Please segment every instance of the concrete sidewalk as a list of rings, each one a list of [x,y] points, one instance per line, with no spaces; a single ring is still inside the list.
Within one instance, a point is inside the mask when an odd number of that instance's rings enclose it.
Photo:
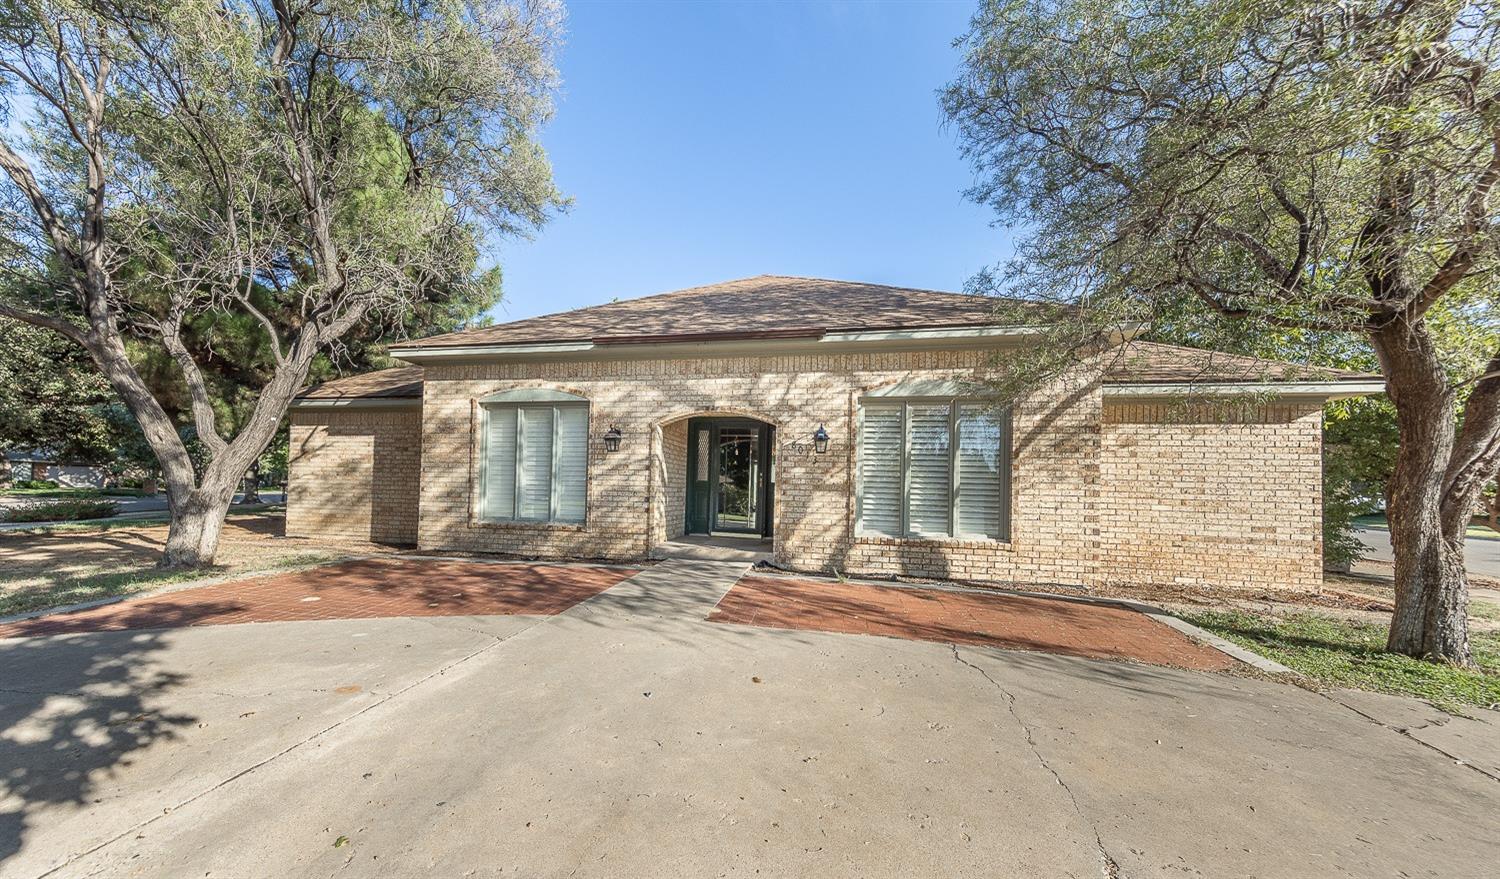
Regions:
[[[0,764],[13,768],[0,781],[0,876],[413,876],[1140,876],[1485,875],[1500,857],[1500,781],[1325,696],[1259,679],[949,644],[707,623],[703,619],[745,567],[675,560],[650,568],[557,616],[353,620],[89,634],[0,642]]]

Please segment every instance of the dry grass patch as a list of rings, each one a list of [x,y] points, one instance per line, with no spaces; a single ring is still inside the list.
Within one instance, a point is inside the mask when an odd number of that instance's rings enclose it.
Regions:
[[[189,571],[164,571],[156,567],[168,533],[165,524],[120,525],[91,529],[76,527],[47,531],[0,531],[0,616],[146,591],[160,586],[218,577],[276,570],[356,555],[391,552],[393,548],[363,543],[343,544],[283,536],[284,518],[278,513],[231,515],[226,522],[214,567]]]

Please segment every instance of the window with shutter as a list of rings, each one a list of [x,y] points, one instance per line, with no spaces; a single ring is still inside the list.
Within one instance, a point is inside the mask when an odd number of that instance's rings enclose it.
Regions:
[[[1006,433],[1009,425],[1000,409],[980,404],[959,404],[957,418],[958,433],[956,503],[956,536],[1001,539],[1008,530],[1008,456],[1010,443]],[[1002,462],[1002,450],[1007,457]]]
[[[950,534],[951,492],[950,472],[951,458],[949,423],[951,410],[948,405],[911,404],[907,409],[908,532],[918,536],[941,536]]]
[[[517,512],[518,520],[545,521],[550,518],[553,445],[553,411],[551,407],[523,407],[519,410],[520,420],[520,440]]]
[[[515,517],[515,499],[517,432],[517,409],[511,407],[486,411],[487,421],[482,516],[493,519],[511,519]]]
[[[567,403],[534,405],[512,404],[498,405],[484,402],[481,457],[480,518],[492,521],[583,523],[586,515],[588,436],[588,408],[584,403]]]
[[[858,533],[904,537],[948,537],[1001,540],[1009,539],[1011,434],[1009,409],[980,401],[880,398],[865,401],[861,411],[858,483]]]
[[[902,535],[902,500],[903,490],[902,467],[903,406],[868,406],[864,408],[860,453],[860,490],[859,501],[860,521],[866,533],[894,536]]]
[[[568,523],[582,523],[585,517],[587,481],[588,411],[585,407],[572,406],[557,409],[558,424],[557,437],[558,449],[556,474],[557,498],[556,521]]]

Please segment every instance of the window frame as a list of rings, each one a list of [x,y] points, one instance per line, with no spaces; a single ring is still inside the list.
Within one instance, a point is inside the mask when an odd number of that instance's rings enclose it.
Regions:
[[[591,417],[589,400],[562,393],[523,394],[503,393],[477,401],[480,410],[477,479],[474,516],[477,521],[488,524],[572,527],[586,527],[590,511],[588,498],[591,434]],[[550,410],[552,420],[551,453],[549,472],[548,514],[546,518],[527,518],[518,515],[522,501],[522,463],[525,459],[524,414],[526,410]],[[560,483],[558,476],[561,454],[562,410],[584,410],[584,500],[582,517],[575,519],[558,519]],[[494,412],[511,411],[516,412],[515,445],[511,510],[508,516],[495,515],[488,509],[490,424]]]
[[[997,404],[994,399],[967,395],[961,396],[895,395],[866,395],[858,401],[858,423],[857,461],[854,470],[856,503],[855,538],[925,541],[971,541],[1009,544],[1012,540],[1014,440],[1014,406]],[[1003,468],[999,473],[999,506],[1001,517],[997,536],[959,532],[959,503],[961,492],[959,415],[962,406],[979,406],[999,411]],[[948,405],[948,533],[914,532],[910,526],[911,450],[910,437],[912,405]],[[898,535],[865,529],[863,470],[865,459],[865,412],[871,407],[901,408],[901,494]]]

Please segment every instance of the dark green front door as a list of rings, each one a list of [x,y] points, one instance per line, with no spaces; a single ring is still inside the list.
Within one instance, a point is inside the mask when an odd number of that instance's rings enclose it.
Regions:
[[[753,420],[703,418],[690,420],[687,474],[688,493],[684,522],[687,533],[723,533],[762,535],[769,533],[772,474],[770,426]]]

